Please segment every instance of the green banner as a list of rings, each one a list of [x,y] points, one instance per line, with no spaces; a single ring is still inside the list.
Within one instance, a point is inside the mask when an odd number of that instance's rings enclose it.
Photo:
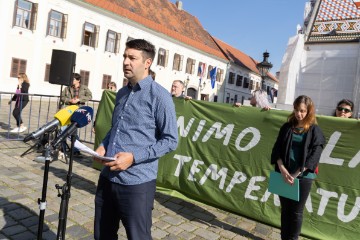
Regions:
[[[267,191],[269,172],[275,168],[270,163],[271,151],[279,130],[291,112],[279,110],[262,111],[260,108],[246,107],[235,108],[228,104],[214,103],[190,100],[174,99],[177,115],[177,121],[179,136],[179,143],[176,151],[170,153],[160,159],[158,176],[157,180],[158,190],[180,197],[193,199],[276,227],[280,227],[280,204],[278,196]],[[360,121],[353,119],[343,119],[326,116],[318,116],[318,122],[325,135],[327,143],[320,160],[319,175],[313,185],[311,194],[306,204],[302,234],[311,238],[328,239],[357,239],[360,233],[360,221],[358,216],[360,208],[360,176],[359,172],[360,152]],[[96,145],[103,138],[110,126],[112,110],[114,106],[115,93],[105,91],[99,106],[98,117],[96,121]]]

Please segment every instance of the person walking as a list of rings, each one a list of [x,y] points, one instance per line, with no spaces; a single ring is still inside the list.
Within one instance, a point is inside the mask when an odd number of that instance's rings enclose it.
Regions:
[[[14,133],[20,132],[19,133],[23,132],[27,130],[27,127],[24,126],[23,123],[21,116],[22,111],[28,103],[29,102],[29,98],[28,93],[30,85],[29,80],[26,74],[24,73],[19,73],[18,76],[18,83],[16,91],[16,93],[8,103],[10,105],[12,101],[15,101],[15,106],[13,111],[13,115],[16,120],[17,127],[13,129],[9,132]]]
[[[286,240],[293,240],[297,239],[301,232],[304,206],[309,195],[313,181],[316,177],[319,160],[325,144],[325,138],[320,128],[316,122],[315,109],[313,101],[307,96],[301,95],[295,99],[293,104],[294,110],[289,116],[287,122],[281,127],[276,141],[273,147],[271,157],[271,164],[275,164],[275,171],[280,172],[285,182],[289,184],[294,184],[294,179],[298,178],[300,187],[299,194],[300,194],[299,201],[296,201],[280,196],[281,210],[281,239]]]
[[[117,92],[115,106],[113,113],[111,128],[96,151],[101,156],[114,157],[114,161],[103,161],[95,157],[94,160],[104,165],[99,178],[95,199],[95,212],[94,235],[95,240],[116,239],[120,220],[125,228],[128,240],[151,240],[152,212],[156,187],[156,181],[158,166],[158,159],[167,153],[176,149],[178,140],[175,108],[169,92],[149,76],[149,69],[155,56],[155,47],[150,43],[141,39],[135,39],[126,43],[126,47],[123,56],[123,68],[124,76],[129,80],[128,84]]]

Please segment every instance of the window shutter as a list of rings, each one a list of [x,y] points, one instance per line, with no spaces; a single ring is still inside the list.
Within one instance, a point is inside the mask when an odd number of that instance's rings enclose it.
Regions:
[[[50,67],[50,64],[46,64],[45,71],[44,80],[45,82],[49,82]]]
[[[32,30],[36,30],[37,13],[38,11],[38,3],[32,3],[31,19],[30,29]]]
[[[99,37],[100,26],[98,25],[96,25],[95,28],[95,38],[93,39],[94,41],[93,47],[96,48],[98,47],[98,43]]]
[[[17,77],[19,66],[19,59],[13,58],[12,60],[12,64],[11,68],[10,77]]]
[[[167,68],[168,64],[169,50],[166,50],[165,59],[165,68],[166,66]]]
[[[90,73],[91,72],[87,71],[85,73],[85,85],[88,86],[89,84],[89,77]]]
[[[61,38],[64,39],[66,38],[67,28],[68,19],[68,15],[67,14],[63,14],[62,22],[61,33]]]
[[[47,36],[50,35],[50,29],[51,19],[51,15],[53,10],[50,10],[48,14],[48,20],[47,24],[46,33]]]
[[[83,25],[83,29],[82,40],[82,45],[84,45],[85,37],[85,29],[86,21]]]
[[[18,0],[16,0],[14,4],[14,9],[13,22],[13,26],[17,25],[16,24],[17,11],[18,7]]]
[[[25,60],[20,60],[20,66],[19,73],[26,73],[26,69],[27,61]]]
[[[116,33],[116,40],[115,49],[115,53],[119,53],[120,45],[121,33]]]
[[[181,55],[180,58],[179,71],[182,71],[183,65],[183,57],[185,56]]]
[[[107,81],[107,75],[103,74],[102,87],[102,89],[106,89]]]

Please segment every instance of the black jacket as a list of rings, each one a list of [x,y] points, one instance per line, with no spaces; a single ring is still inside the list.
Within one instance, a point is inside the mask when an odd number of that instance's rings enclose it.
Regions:
[[[22,82],[21,91],[21,93],[28,93],[30,84],[26,82]],[[28,94],[23,94],[25,95],[21,95],[20,98],[22,102],[27,102],[29,101],[29,97]],[[12,101],[16,101],[17,100],[17,96],[19,95],[15,94],[14,94],[12,98]]]
[[[302,172],[305,166],[309,172],[314,172],[319,163],[320,157],[324,147],[325,143],[325,138],[319,126],[317,125],[312,125],[309,129],[306,136],[304,147],[304,151],[303,158],[300,164]],[[275,164],[275,170],[279,172],[277,161],[280,158],[283,162],[284,166],[289,169],[290,156],[290,152],[292,141],[292,137],[293,133],[292,126],[287,122],[281,127],[276,141],[272,150],[271,159],[271,164]]]

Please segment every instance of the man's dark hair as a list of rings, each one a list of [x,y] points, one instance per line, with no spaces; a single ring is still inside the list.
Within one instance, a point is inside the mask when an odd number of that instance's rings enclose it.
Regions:
[[[155,46],[149,42],[143,39],[133,39],[135,40],[131,40],[126,43],[126,48],[136,49],[141,51],[144,53],[142,54],[144,59],[150,58],[153,62],[155,55]]]
[[[74,73],[73,75],[73,79],[74,78],[77,80],[81,81],[81,75],[77,73]]]

